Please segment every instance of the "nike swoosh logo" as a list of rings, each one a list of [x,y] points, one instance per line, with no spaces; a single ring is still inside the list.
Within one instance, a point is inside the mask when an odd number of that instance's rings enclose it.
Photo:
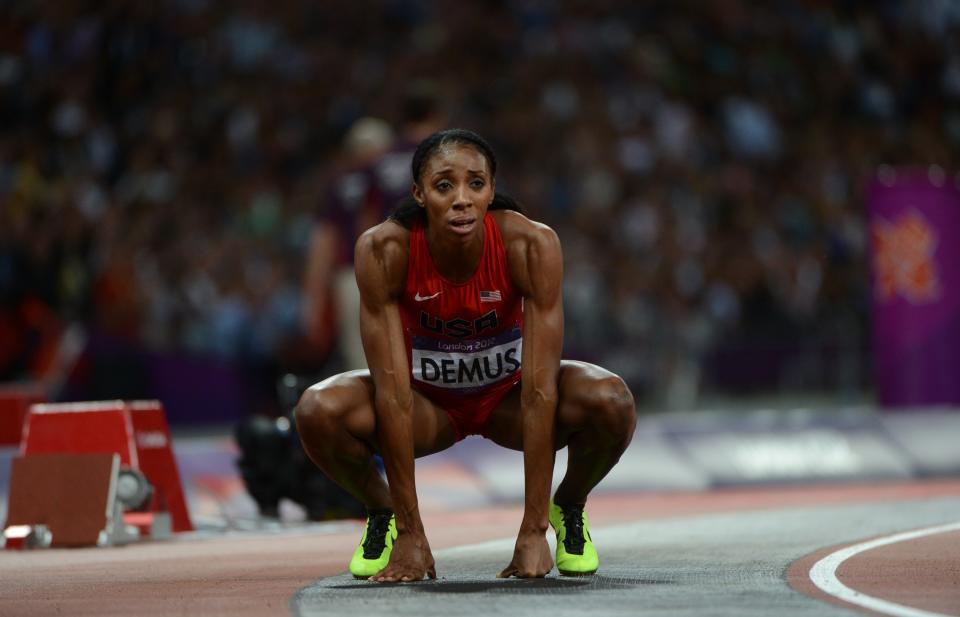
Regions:
[[[420,296],[418,292],[414,296],[415,301],[420,302],[432,299],[440,295],[443,292],[436,292],[435,294],[428,296]]]

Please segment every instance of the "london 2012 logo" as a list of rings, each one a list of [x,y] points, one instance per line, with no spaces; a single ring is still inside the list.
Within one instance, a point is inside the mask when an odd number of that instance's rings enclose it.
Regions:
[[[899,295],[912,304],[927,304],[939,299],[941,290],[937,266],[934,255],[939,240],[937,231],[917,209],[910,209],[897,220],[890,221],[878,216],[874,218],[871,228],[874,250],[875,295],[879,301],[887,301]]]

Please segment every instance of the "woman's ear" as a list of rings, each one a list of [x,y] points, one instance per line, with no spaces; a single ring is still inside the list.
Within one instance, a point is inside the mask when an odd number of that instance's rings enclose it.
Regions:
[[[414,183],[411,189],[411,193],[413,197],[420,207],[424,207],[424,195],[421,189],[418,184]]]

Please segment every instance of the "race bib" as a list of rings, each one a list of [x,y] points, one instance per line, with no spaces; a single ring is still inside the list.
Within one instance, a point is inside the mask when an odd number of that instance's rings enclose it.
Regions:
[[[492,337],[458,341],[443,340],[422,336],[413,336],[411,364],[413,380],[440,388],[475,391],[509,378],[518,372],[521,366],[522,336],[521,328],[518,326]]]

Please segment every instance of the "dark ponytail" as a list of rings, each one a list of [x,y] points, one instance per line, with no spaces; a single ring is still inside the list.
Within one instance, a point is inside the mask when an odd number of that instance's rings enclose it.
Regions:
[[[416,201],[412,196],[407,196],[397,204],[389,214],[388,220],[394,220],[406,228],[410,228],[415,221],[427,222],[424,210]]]
[[[448,129],[431,134],[419,144],[413,156],[411,167],[412,176],[415,182],[419,183],[423,167],[433,154],[446,144],[458,144],[475,147],[487,160],[492,179],[496,177],[497,162],[495,154],[489,144],[479,134],[463,129]],[[397,205],[388,217],[409,228],[417,219],[426,225],[426,217],[424,209],[409,195]],[[521,204],[510,196],[501,192],[496,192],[488,210],[510,210],[525,213]]]
[[[510,195],[500,192],[496,192],[488,210],[511,210],[526,215],[526,211],[522,204]]]

